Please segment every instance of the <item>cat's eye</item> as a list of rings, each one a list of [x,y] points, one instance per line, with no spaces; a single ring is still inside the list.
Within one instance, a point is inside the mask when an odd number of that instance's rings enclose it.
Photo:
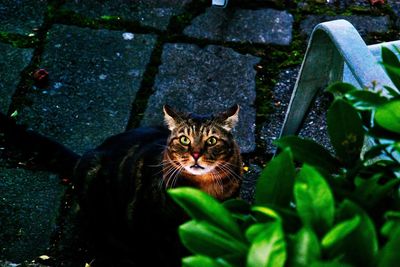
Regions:
[[[217,139],[215,137],[211,137],[206,140],[206,144],[211,146],[216,144],[217,143]]]
[[[179,140],[181,144],[186,146],[190,144],[190,139],[186,136],[181,136]]]

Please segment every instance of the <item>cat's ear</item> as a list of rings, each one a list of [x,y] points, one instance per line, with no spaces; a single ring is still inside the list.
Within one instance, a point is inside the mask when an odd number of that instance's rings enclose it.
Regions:
[[[240,106],[237,104],[235,104],[235,105],[229,108],[229,109],[222,113],[217,116],[219,121],[224,129],[228,131],[231,131],[236,125],[238,123]]]
[[[164,105],[163,108],[164,116],[164,120],[169,130],[172,131],[176,128],[177,128],[181,120],[182,120],[180,114],[169,106],[170,105]]]

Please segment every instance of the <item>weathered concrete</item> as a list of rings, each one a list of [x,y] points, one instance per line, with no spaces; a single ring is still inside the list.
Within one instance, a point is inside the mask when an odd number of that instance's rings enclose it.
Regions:
[[[286,45],[290,44],[292,37],[292,30],[293,18],[291,14],[286,11],[280,11],[272,9],[249,10],[243,9],[236,9],[234,10],[228,9],[208,8],[205,13],[197,17],[193,20],[191,25],[184,30],[184,34],[191,37],[220,41],[243,42],[270,44]]]
[[[301,22],[300,25],[301,32],[309,37],[313,29],[317,24],[325,21],[329,21],[339,19],[344,19],[350,21],[357,30],[361,36],[365,37],[369,33],[382,33],[387,32],[390,26],[390,20],[389,16],[373,17],[375,16],[341,16],[343,15],[335,16],[315,15],[311,15]]]
[[[108,136],[124,131],[130,115],[131,104],[139,87],[147,64],[155,44],[155,36],[127,33],[116,31],[83,29],[72,26],[55,25],[49,33],[48,40],[43,57],[42,66],[49,72],[50,86],[44,89],[37,88],[28,96],[33,102],[32,106],[24,108],[20,113],[21,120],[43,134],[54,138],[78,152],[83,152],[103,141]]]
[[[32,260],[41,255],[46,254],[47,250],[50,246],[51,236],[56,227],[56,220],[64,191],[64,187],[60,185],[58,176],[43,172],[33,172],[20,169],[12,169],[0,168],[0,216],[1,220],[0,227],[0,258],[14,262],[20,262],[26,260]]]
[[[0,31],[10,32],[25,35],[32,33],[36,29],[41,26],[44,20],[45,11],[47,10],[47,0],[21,0],[17,1],[13,0],[2,0],[0,3]]]
[[[191,2],[193,0],[139,0],[135,1],[129,0],[117,0],[113,1],[93,0],[79,0],[75,1],[69,1],[63,6],[81,14],[93,18],[100,18],[106,16],[115,16],[127,20],[132,20],[138,22],[142,25],[157,28],[161,30],[166,30],[172,17],[183,13],[185,5]]]
[[[6,113],[11,102],[11,98],[20,80],[20,74],[23,69],[28,65],[32,57],[33,53],[33,49],[27,49],[15,48],[8,44],[0,43],[0,51],[1,49],[0,58],[0,78],[0,112]]]
[[[162,56],[162,62],[154,85],[155,93],[150,97],[143,121],[143,125],[159,124],[163,122],[162,106],[167,103],[173,107],[186,111],[190,111],[202,114],[206,114],[223,110],[236,103],[241,106],[239,124],[234,132],[243,153],[254,150],[255,146],[255,112],[253,106],[255,98],[255,73],[254,66],[260,59],[250,55],[242,55],[231,49],[212,45],[208,46],[203,49],[195,45],[185,44],[165,44]]]

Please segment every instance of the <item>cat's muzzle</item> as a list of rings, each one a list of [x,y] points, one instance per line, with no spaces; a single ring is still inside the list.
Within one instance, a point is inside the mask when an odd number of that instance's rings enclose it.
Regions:
[[[190,167],[190,168],[201,169],[205,169],[205,168],[196,163],[197,164],[195,164],[191,166]]]

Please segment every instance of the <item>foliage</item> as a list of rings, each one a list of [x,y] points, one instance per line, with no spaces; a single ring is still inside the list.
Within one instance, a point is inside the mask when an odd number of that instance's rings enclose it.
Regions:
[[[204,193],[192,188],[179,188],[168,191],[172,198],[185,209],[192,220],[179,227],[179,234],[183,243],[194,255],[183,259],[183,266],[189,267],[202,266],[228,267],[235,266],[257,267],[270,266],[396,266],[400,260],[399,248],[400,242],[399,156],[400,148],[400,62],[391,50],[382,48],[382,64],[396,88],[387,87],[383,90],[375,88],[358,89],[349,84],[337,83],[326,89],[336,97],[327,113],[328,132],[335,154],[313,141],[293,136],[284,137],[275,143],[282,151],[266,167],[260,175],[256,189],[255,201],[252,205],[237,199],[221,203]]]

